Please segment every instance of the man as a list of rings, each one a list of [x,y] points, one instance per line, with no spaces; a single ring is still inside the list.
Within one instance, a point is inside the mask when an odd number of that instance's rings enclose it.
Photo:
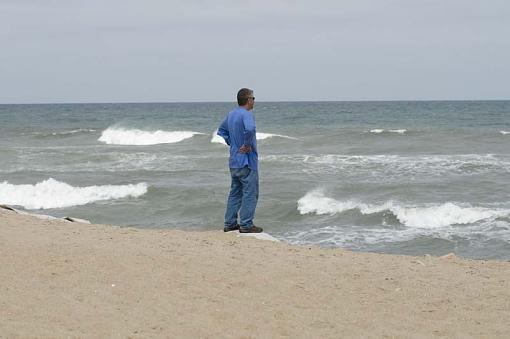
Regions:
[[[258,165],[258,156],[256,142],[256,129],[255,122],[252,111],[254,104],[255,98],[251,89],[243,88],[237,92],[237,99],[239,107],[228,114],[223,121],[220,126],[217,134],[224,138],[226,142],[230,147],[229,165],[231,177],[231,189],[229,194],[225,216],[224,231],[227,232],[237,230],[241,233],[261,233],[263,229],[254,225],[253,220],[258,199],[259,190]],[[238,224],[238,215],[239,214],[240,221]]]

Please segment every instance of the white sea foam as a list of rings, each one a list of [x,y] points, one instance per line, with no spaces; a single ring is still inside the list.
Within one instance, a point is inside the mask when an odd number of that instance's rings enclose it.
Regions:
[[[345,248],[359,249],[369,244],[375,244],[387,242],[394,242],[410,240],[421,234],[434,233],[435,230],[414,228],[408,228],[401,230],[382,228],[378,229],[374,228],[335,226],[323,226],[325,227],[309,228],[298,231],[290,231],[282,236],[286,241],[293,244],[306,245],[311,244],[329,246],[333,245]]]
[[[60,208],[74,206],[83,205],[97,201],[123,198],[128,197],[139,197],[147,192],[148,186],[146,183],[131,184],[125,185],[110,185],[79,187],[75,187],[63,182],[51,178],[33,185],[29,184],[19,185],[11,184],[6,181],[0,183],[0,203],[10,205],[17,205],[29,209],[39,209]]]
[[[369,131],[370,133],[379,134],[386,132],[388,133],[392,133],[405,134],[407,131],[407,129],[393,129],[389,130],[381,129],[373,129]]]
[[[389,211],[403,224],[410,227],[427,228],[434,228],[460,224],[469,224],[484,220],[493,220],[498,218],[510,216],[510,210],[506,209],[492,209],[480,207],[462,206],[451,202],[426,206],[403,206],[392,201],[377,205],[348,200],[349,201],[339,201],[325,196],[323,192],[316,190],[308,193],[298,201],[298,211],[302,214],[307,214],[314,213],[320,215],[328,214],[333,215],[356,209],[361,213],[365,215]]]
[[[506,135],[510,134],[510,131],[505,131],[503,130],[499,132],[502,133],[500,134]]]
[[[459,237],[475,243],[481,239],[495,239],[508,242],[510,241],[510,234],[507,221],[497,220],[493,221],[483,221],[474,225],[464,225],[460,227],[425,228],[409,227],[401,228],[385,227],[383,223],[380,228],[368,228],[360,226],[333,225],[313,227],[295,231],[291,230],[279,236],[288,243],[303,245],[338,246],[344,248],[363,250],[369,249],[371,245],[403,242],[413,240],[421,237],[450,240],[456,242]],[[496,229],[494,225],[499,225]]]
[[[198,134],[204,134],[199,132],[187,131],[164,131],[160,130],[152,131],[147,131],[136,129],[129,129],[118,127],[110,127],[103,132],[98,140],[107,144],[120,145],[151,145],[171,143],[176,143],[192,137]]]
[[[294,140],[297,140],[297,138],[292,137],[284,135],[267,133],[260,132],[256,132],[256,139],[259,140],[263,140],[271,138],[276,137]],[[213,133],[211,141],[213,143],[218,143],[226,145],[225,141],[224,140],[221,136],[217,135],[217,131],[216,129]]]

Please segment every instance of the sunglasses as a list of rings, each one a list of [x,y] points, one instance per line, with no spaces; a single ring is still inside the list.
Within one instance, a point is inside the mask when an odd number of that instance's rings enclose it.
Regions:
[[[254,100],[255,100],[255,97],[248,97],[250,98]]]

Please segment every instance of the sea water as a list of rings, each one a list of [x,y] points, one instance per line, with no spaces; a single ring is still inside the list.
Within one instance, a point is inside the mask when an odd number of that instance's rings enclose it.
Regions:
[[[254,111],[257,127],[260,167],[260,197],[255,223],[280,240],[295,244],[341,247],[354,250],[419,255],[423,254],[440,255],[453,252],[463,257],[510,260],[510,101],[492,101],[444,102],[257,102]],[[146,103],[142,104],[88,104],[0,105],[0,202],[38,213],[87,219],[93,222],[151,228],[173,228],[185,230],[222,230],[226,199],[229,189],[228,150],[215,131],[225,114],[236,107],[234,103]]]

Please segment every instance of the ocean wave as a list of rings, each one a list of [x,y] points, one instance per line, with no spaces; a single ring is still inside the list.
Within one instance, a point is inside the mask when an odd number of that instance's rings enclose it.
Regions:
[[[298,211],[302,214],[333,215],[342,213],[351,210],[357,210],[364,215],[369,215],[388,211],[392,213],[400,223],[409,227],[426,228],[435,228],[461,224],[469,224],[486,220],[493,220],[510,216],[510,210],[506,209],[492,209],[480,207],[463,206],[451,202],[426,206],[402,206],[397,203],[390,201],[380,205],[368,204],[356,201],[339,201],[332,198],[326,197],[322,191],[316,190],[308,193],[298,200]]]
[[[176,143],[191,138],[195,135],[204,133],[189,131],[164,131],[160,130],[152,131],[147,131],[136,129],[129,129],[118,127],[110,127],[104,131],[103,131],[98,141],[113,145],[154,145],[159,144]]]
[[[297,138],[292,137],[284,135],[268,133],[258,132],[256,134],[256,139],[259,140],[263,140],[275,137],[283,138],[286,139],[297,140]],[[211,142],[212,143],[218,143],[226,145],[225,141],[224,140],[221,136],[217,135],[217,130],[215,130],[212,135]]]
[[[407,133],[407,129],[392,129],[388,130],[382,129],[373,129],[368,131],[370,133],[378,134],[385,133],[392,133],[403,134]]]
[[[510,134],[510,131],[505,131],[503,130],[499,132],[502,133],[500,134],[506,135]]]
[[[97,201],[117,199],[128,197],[139,197],[147,192],[148,186],[146,183],[131,184],[125,185],[110,185],[79,187],[75,187],[63,182],[51,178],[33,185],[30,184],[18,185],[11,184],[6,181],[0,183],[0,203],[10,205],[17,205],[29,209],[39,209],[60,208],[74,206],[83,205]]]

